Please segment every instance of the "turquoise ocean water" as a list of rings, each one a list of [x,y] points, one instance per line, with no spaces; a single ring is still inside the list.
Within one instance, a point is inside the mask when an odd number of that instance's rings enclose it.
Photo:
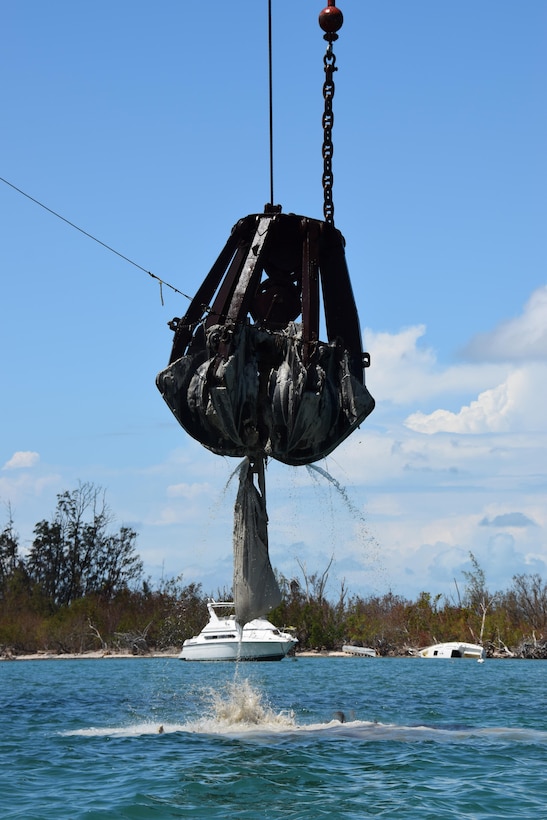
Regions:
[[[287,818],[291,820],[372,817],[425,820],[429,818],[547,818],[547,662],[396,659],[347,658],[291,658],[273,664],[191,664],[172,659],[52,660],[0,662],[0,817],[46,820],[116,818]],[[337,710],[345,712],[345,724],[332,719]]]

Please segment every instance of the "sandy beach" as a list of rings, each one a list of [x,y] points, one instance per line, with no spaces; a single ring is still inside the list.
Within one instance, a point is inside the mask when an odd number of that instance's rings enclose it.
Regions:
[[[82,653],[67,653],[59,654],[52,652],[42,652],[31,654],[10,654],[0,657],[0,661],[34,661],[57,660],[90,660],[120,658],[178,658],[180,650],[153,651],[145,654],[134,654],[127,652],[113,652],[101,650]],[[309,651],[297,652],[295,656],[288,657],[352,657],[348,653],[340,651],[328,651]]]

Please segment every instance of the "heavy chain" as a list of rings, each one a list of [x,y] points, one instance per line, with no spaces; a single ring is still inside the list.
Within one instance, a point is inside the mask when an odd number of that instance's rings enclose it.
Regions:
[[[324,165],[322,180],[324,195],[324,217],[326,222],[334,225],[334,207],[332,191],[334,180],[332,168],[332,160],[334,149],[332,138],[332,130],[334,123],[334,115],[332,105],[335,89],[333,74],[337,69],[335,65],[336,59],[332,47],[332,42],[329,42],[324,58],[325,81],[323,86],[324,112],[322,120],[324,135],[322,150]]]

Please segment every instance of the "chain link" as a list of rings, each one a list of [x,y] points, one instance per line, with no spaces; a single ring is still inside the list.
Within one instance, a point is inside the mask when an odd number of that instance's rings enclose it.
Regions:
[[[322,180],[324,195],[324,217],[326,222],[334,225],[334,207],[332,191],[334,180],[332,168],[332,160],[334,149],[332,138],[332,130],[334,123],[334,115],[332,105],[335,89],[333,74],[337,69],[335,65],[336,59],[332,49],[332,42],[329,42],[324,58],[325,81],[323,86],[324,110],[322,121],[324,136],[322,150],[324,165]]]

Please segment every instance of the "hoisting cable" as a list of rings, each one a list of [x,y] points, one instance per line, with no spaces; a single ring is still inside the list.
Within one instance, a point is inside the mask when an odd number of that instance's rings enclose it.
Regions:
[[[67,224],[120,258],[147,274],[158,282],[160,291],[160,297],[162,306],[164,305],[163,296],[163,287],[165,286],[186,299],[191,302],[193,298],[123,254],[77,225],[6,179],[0,176],[0,181],[45,210],[49,213]],[[203,311],[209,315],[215,315],[209,305],[204,304],[202,307]],[[204,319],[201,319],[194,323],[197,327]],[[167,324],[171,326],[172,322]]]
[[[272,0],[268,0],[268,55],[269,77],[269,160],[270,182],[270,203],[273,207],[274,201],[274,188],[273,165],[273,100],[272,57]]]
[[[324,206],[323,210],[325,221],[334,225],[334,207],[332,191],[334,182],[332,167],[332,160],[334,149],[332,138],[332,130],[334,123],[334,116],[332,105],[335,89],[333,74],[337,69],[335,64],[336,60],[333,50],[333,42],[339,38],[337,33],[343,23],[343,14],[334,4],[334,0],[328,0],[328,6],[322,10],[319,16],[319,25],[325,33],[324,38],[328,43],[327,49],[324,58],[325,81],[323,86],[324,110],[322,121],[324,135],[322,153],[324,163],[322,180],[324,195]]]
[[[160,289],[160,296],[162,305],[164,304],[162,290],[163,286],[168,287],[176,293],[191,301],[192,298],[174,286],[163,280],[158,276],[107,244],[35,198],[1,176],[0,181],[4,183],[11,188],[59,219],[122,259],[147,274],[152,278],[158,281]]]

